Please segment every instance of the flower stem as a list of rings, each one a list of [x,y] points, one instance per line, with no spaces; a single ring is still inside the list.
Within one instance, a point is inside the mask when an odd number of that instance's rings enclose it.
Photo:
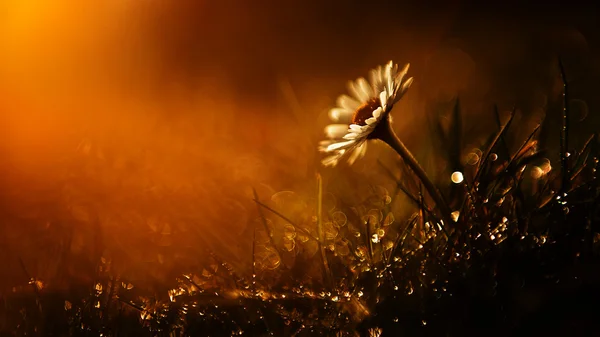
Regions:
[[[438,189],[435,186],[429,178],[424,170],[410,151],[399,138],[394,131],[389,120],[384,120],[378,127],[377,138],[385,142],[399,154],[403,160],[417,176],[433,200],[442,212],[442,218],[444,222],[449,223],[451,211],[448,205]]]

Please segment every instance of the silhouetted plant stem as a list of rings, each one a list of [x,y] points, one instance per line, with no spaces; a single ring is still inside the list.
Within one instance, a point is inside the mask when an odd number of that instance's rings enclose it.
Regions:
[[[569,190],[569,186],[568,147],[569,109],[568,105],[569,99],[569,95],[565,72],[561,59],[558,60],[561,78],[563,85],[563,91],[562,96],[563,100],[562,119],[562,124],[560,138],[560,144],[561,166],[562,174],[561,197]]]
[[[450,223],[450,217],[451,211],[449,207],[440,192],[431,181],[424,170],[410,151],[399,138],[394,131],[389,121],[382,121],[378,127],[380,128],[377,133],[378,138],[386,143],[396,151],[400,155],[403,160],[417,176],[435,203],[442,213],[442,217],[445,223]]]

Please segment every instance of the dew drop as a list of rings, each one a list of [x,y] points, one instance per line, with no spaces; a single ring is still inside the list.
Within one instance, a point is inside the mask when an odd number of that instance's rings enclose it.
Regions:
[[[467,164],[471,165],[475,165],[479,162],[480,158],[479,154],[475,152],[472,152],[468,154],[467,159]]]
[[[374,243],[379,243],[380,241],[380,236],[376,233],[372,235],[371,241]]]
[[[456,184],[459,184],[463,182],[464,181],[464,177],[462,173],[463,172],[457,171],[453,173],[452,172],[451,178],[452,182]]]
[[[539,179],[543,176],[544,172],[543,169],[537,166],[536,166],[532,168],[531,173],[531,177],[534,179]]]
[[[346,225],[347,221],[347,217],[343,212],[339,211],[335,212],[334,212],[331,217],[331,220],[336,227],[342,227]]]
[[[458,221],[460,215],[460,211],[455,211],[451,213],[452,220],[455,222],[459,222]]]

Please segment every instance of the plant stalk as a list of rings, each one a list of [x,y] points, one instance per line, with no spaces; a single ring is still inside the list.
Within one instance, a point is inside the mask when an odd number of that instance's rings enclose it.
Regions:
[[[438,189],[434,185],[416,159],[396,134],[391,126],[391,122],[387,118],[378,126],[379,130],[377,130],[377,138],[385,142],[400,155],[403,160],[417,176],[442,213],[442,218],[446,224],[450,223],[450,217],[451,211],[448,205]]]

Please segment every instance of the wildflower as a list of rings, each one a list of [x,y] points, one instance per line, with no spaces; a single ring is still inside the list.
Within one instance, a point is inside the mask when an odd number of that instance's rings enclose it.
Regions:
[[[352,164],[366,153],[367,140],[377,139],[386,143],[400,155],[404,161],[417,176],[442,213],[443,218],[449,221],[451,211],[439,191],[433,184],[421,166],[395,133],[391,124],[392,120],[390,113],[394,105],[401,99],[413,82],[413,77],[404,80],[410,65],[406,64],[399,72],[397,65],[391,61],[383,67],[380,66],[370,71],[370,83],[362,77],[348,84],[348,88],[353,96],[342,95],[337,98],[337,107],[330,110],[329,115],[332,120],[343,123],[329,125],[324,129],[329,139],[321,142],[320,151],[329,155],[321,161],[326,166],[336,166],[341,159],[347,156],[348,164]]]
[[[324,129],[329,139],[321,142],[320,151],[329,154],[322,162],[325,166],[336,166],[343,157],[348,156],[348,163],[352,164],[366,152],[367,140],[372,139],[380,139],[385,141],[389,133],[391,118],[389,114],[393,107],[400,99],[412,84],[413,77],[403,80],[409,68],[409,64],[405,65],[403,69],[398,72],[398,65],[391,61],[383,67],[380,66],[370,71],[370,83],[362,77],[348,83],[348,88],[352,96],[342,95],[337,99],[337,107],[329,110],[329,117],[335,122],[343,122],[329,125]]]

